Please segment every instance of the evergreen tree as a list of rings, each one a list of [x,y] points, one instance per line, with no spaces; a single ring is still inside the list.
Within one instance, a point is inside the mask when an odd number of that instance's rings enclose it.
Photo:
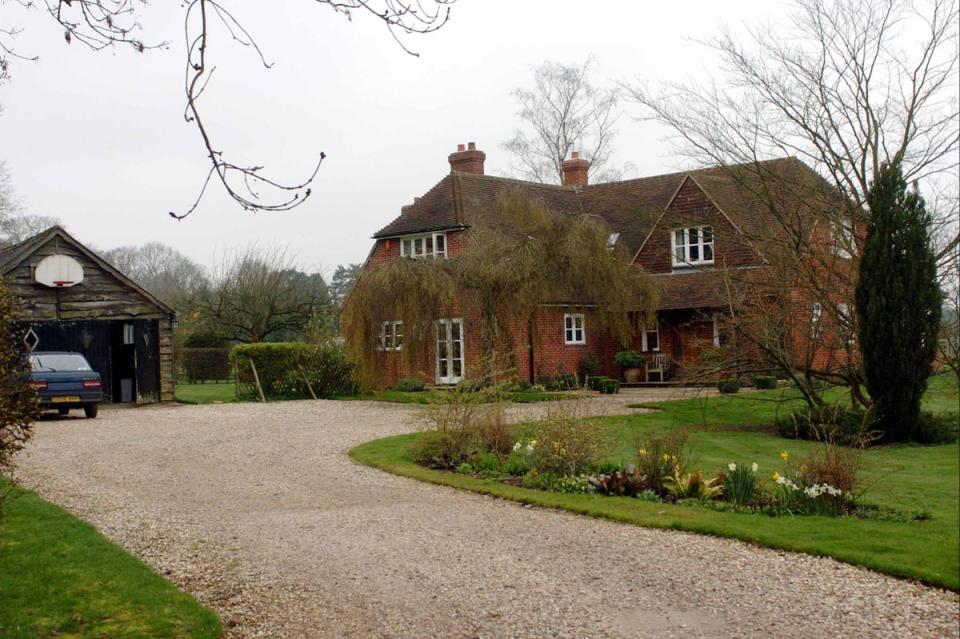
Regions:
[[[855,301],[859,317],[859,335],[867,388],[873,399],[879,427],[888,441],[908,441],[914,436],[919,416],[921,397],[926,388],[936,351],[942,301],[942,295],[938,285],[936,263],[928,232],[930,221],[924,201],[915,188],[909,192],[899,166],[885,164],[875,178],[867,197],[870,213],[867,237],[861,260]]]

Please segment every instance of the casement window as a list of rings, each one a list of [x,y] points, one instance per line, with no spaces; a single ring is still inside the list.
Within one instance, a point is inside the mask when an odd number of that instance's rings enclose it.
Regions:
[[[388,321],[382,322],[381,327],[380,341],[379,350],[386,351],[399,351],[402,349],[403,331],[403,322],[398,320],[396,321]]]
[[[851,259],[856,249],[856,239],[849,221],[837,222],[833,223],[831,232],[833,244],[833,250],[834,254],[842,259]]]
[[[421,258],[447,258],[447,245],[445,233],[433,233],[422,235],[405,237],[400,239],[400,251],[402,257]]]
[[[642,334],[642,350],[646,352],[649,351],[660,351],[659,334],[659,323],[655,322],[652,327],[645,330]]]
[[[672,266],[688,266],[714,263],[714,240],[711,226],[700,226],[674,229],[671,235],[672,253]]]
[[[818,302],[814,302],[812,306],[811,317],[811,324],[812,334],[819,337],[821,329],[822,309],[822,305]]]
[[[584,324],[584,314],[564,314],[564,321],[565,344],[586,344]]]

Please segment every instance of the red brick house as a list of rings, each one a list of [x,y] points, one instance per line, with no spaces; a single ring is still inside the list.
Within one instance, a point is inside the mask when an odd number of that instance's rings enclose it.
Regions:
[[[764,261],[748,239],[764,221],[763,206],[722,169],[707,169],[601,184],[589,184],[589,163],[575,154],[563,164],[563,186],[546,185],[484,174],[485,154],[472,143],[449,155],[450,172],[422,196],[402,208],[400,215],[373,235],[375,243],[363,268],[367,270],[392,259],[451,259],[461,251],[468,228],[493,212],[501,195],[518,191],[557,212],[598,216],[610,227],[610,245],[623,245],[635,265],[656,279],[661,291],[656,322],[631,344],[623,345],[593,325],[589,305],[580,300],[560,300],[540,308],[531,326],[517,326],[512,337],[517,378],[533,381],[542,376],[575,371],[589,353],[598,358],[602,375],[620,375],[613,361],[615,353],[625,347],[644,352],[647,365],[645,379],[652,382],[682,377],[683,363],[695,360],[704,347],[720,346],[724,340],[717,317],[728,305],[714,272],[720,265],[749,277],[762,272]],[[380,338],[385,383],[404,377],[420,377],[429,384],[452,384],[469,378],[480,351],[476,319],[468,308],[446,310],[437,319],[437,337],[430,352],[416,358],[417,365],[398,355],[403,346],[403,324],[384,321]],[[808,166],[793,158],[762,163],[765,172],[793,181],[817,176]]]

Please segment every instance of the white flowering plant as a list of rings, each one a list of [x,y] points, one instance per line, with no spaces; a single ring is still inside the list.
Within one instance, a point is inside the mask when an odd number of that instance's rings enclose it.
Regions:
[[[739,506],[750,506],[755,503],[758,484],[757,479],[757,473],[760,466],[755,462],[749,465],[732,462],[727,467],[728,473],[723,480],[724,493],[729,501]]]

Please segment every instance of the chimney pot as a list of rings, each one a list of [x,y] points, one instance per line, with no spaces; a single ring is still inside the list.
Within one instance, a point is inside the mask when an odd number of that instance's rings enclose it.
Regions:
[[[588,160],[580,158],[579,153],[575,151],[571,153],[571,159],[562,162],[561,167],[563,175],[563,186],[583,187],[588,185],[588,175],[590,163]]]
[[[466,146],[463,144],[458,144],[457,151],[448,156],[448,160],[451,168],[451,172],[455,172],[471,173],[480,175],[484,174],[485,153],[477,149],[475,142],[469,142]]]

